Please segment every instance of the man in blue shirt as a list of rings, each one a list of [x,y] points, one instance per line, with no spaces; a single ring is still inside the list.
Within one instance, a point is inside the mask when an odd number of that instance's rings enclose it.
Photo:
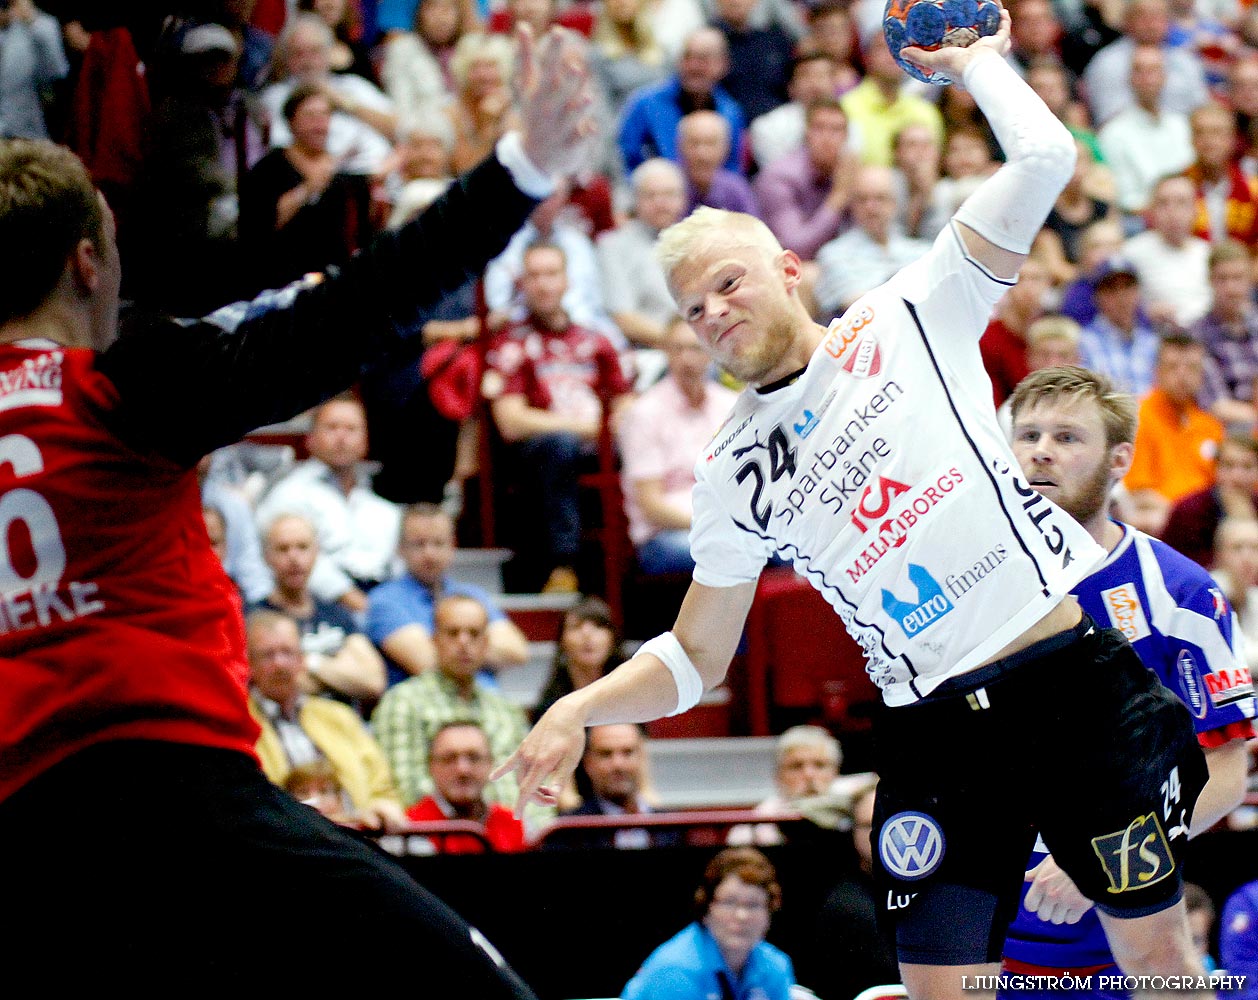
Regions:
[[[697,110],[713,110],[729,122],[731,141],[724,168],[737,172],[741,169],[741,152],[745,120],[741,107],[719,83],[729,69],[728,49],[725,37],[717,28],[705,27],[694,30],[687,39],[678,64],[678,71],[660,82],[642,87],[626,99],[619,130],[618,143],[627,171],[656,156],[678,160],[677,127],[684,116]]]
[[[471,597],[485,607],[490,618],[488,661],[497,667],[522,663],[528,658],[528,641],[483,588],[455,581],[448,575],[455,551],[455,531],[453,521],[439,506],[421,502],[405,509],[400,530],[399,553],[408,571],[403,576],[375,587],[368,597],[367,635],[386,656],[389,686],[435,667],[436,653],[432,640],[434,606],[445,596]]]
[[[1243,795],[1247,763],[1245,740],[1253,735],[1254,697],[1231,609],[1212,579],[1200,566],[1151,537],[1109,517],[1109,494],[1131,464],[1136,418],[1135,402],[1103,376],[1075,367],[1038,370],[1022,382],[1012,395],[1013,447],[1029,489],[1047,497],[1072,516],[1108,551],[1108,558],[1073,591],[1087,613],[1101,626],[1120,629],[1145,663],[1190,709],[1211,775],[1191,814],[1179,806],[1175,777],[1162,787],[1168,836],[1192,836],[1210,827],[1237,804]],[[1101,977],[1119,974],[1093,906],[1058,868],[1040,841],[1030,861],[1021,905],[1009,931],[1004,950],[1004,973],[1043,976],[1090,976],[1091,995],[1126,996],[1121,989],[1106,989]]]

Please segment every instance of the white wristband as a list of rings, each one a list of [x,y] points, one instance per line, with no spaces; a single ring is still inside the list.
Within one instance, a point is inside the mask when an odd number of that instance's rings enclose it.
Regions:
[[[678,715],[697,705],[704,692],[703,680],[686,652],[671,630],[644,643],[637,651],[637,655],[648,653],[658,658],[669,670],[677,687],[678,697],[677,707],[668,716]]]

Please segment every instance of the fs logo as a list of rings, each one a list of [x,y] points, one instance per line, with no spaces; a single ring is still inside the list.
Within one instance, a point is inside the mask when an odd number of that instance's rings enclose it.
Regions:
[[[1105,871],[1110,884],[1108,891],[1114,894],[1136,890],[1156,883],[1173,874],[1175,866],[1169,843],[1155,812],[1132,820],[1125,829],[1092,840],[1093,848]]]
[[[1121,632],[1130,643],[1152,635],[1134,584],[1129,582],[1116,587],[1105,590],[1101,594],[1111,626]]]
[[[939,584],[925,568],[918,564],[909,563],[909,579],[917,591],[917,602],[899,600],[894,593],[884,588],[881,593],[883,610],[899,623],[906,636],[913,637],[929,628],[954,609],[954,605],[943,592]]]
[[[920,812],[906,811],[893,815],[883,824],[879,839],[879,854],[881,862],[888,872],[902,879],[914,880],[923,879],[937,870],[942,861],[946,846],[942,830],[933,818]]]

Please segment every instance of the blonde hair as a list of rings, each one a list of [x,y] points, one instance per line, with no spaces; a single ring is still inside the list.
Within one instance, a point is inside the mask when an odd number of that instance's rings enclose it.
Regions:
[[[1064,397],[1073,400],[1089,399],[1095,401],[1101,412],[1108,448],[1123,443],[1133,443],[1137,420],[1137,405],[1133,395],[1119,391],[1111,380],[1105,376],[1077,366],[1062,366],[1042,369],[1032,373],[1019,383],[1010,398],[1010,412],[1014,421],[1022,409],[1041,401]]]
[[[504,84],[511,85],[515,57],[513,44],[505,35],[477,33],[468,33],[458,40],[450,59],[449,70],[461,92],[466,86],[472,63],[483,60],[492,60],[498,63]]]
[[[1081,338],[1081,329],[1078,323],[1066,316],[1054,314],[1045,316],[1035,321],[1029,326],[1025,338],[1028,346],[1036,345],[1044,341],[1057,339],[1064,340],[1077,347]]]
[[[681,263],[724,243],[734,243],[753,246],[772,258],[783,251],[781,244],[763,221],[747,214],[701,206],[684,219],[662,231],[657,240],[655,251],[657,260],[668,278]]]

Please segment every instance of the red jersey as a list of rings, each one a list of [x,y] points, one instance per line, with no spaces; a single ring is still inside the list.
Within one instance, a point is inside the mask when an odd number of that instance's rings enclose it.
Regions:
[[[246,660],[239,599],[209,546],[194,467],[200,457],[256,428],[296,415],[352,385],[371,365],[420,354],[422,326],[440,302],[501,251],[537,202],[517,189],[507,169],[492,157],[459,179],[424,215],[327,273],[226,307],[199,321],[131,316],[126,333],[101,353],[36,342],[0,346],[0,739],[0,800],[67,756],[94,744],[119,739],[159,740],[252,752],[258,731],[246,708]]]
[[[117,397],[113,384],[95,369],[96,352],[48,345],[0,345],[0,520],[5,547],[0,562],[0,686],[0,799],[67,755],[98,741],[125,738],[171,740],[252,752],[258,730],[244,706],[247,673],[242,620],[233,587],[209,545],[195,472],[164,458],[133,452],[105,424]]]
[[[494,851],[502,853],[520,852],[524,850],[524,827],[511,811],[500,804],[494,803],[489,805],[484,828],[485,837]],[[484,844],[476,837],[470,834],[452,833],[432,836],[438,853],[455,854],[485,853]],[[440,821],[448,819],[435,798],[430,795],[411,806],[407,813],[408,818],[414,821]]]
[[[609,340],[600,333],[572,324],[562,331],[545,330],[526,321],[511,326],[492,343],[487,354],[487,363],[501,378],[501,395],[524,395],[529,406],[577,419],[598,419],[602,401],[633,391],[620,366],[619,357]]]

